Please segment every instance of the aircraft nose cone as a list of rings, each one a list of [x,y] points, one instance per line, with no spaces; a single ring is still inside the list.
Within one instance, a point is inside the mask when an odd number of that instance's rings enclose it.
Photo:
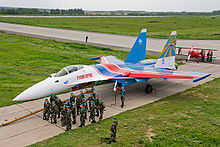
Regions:
[[[50,87],[50,79],[48,78],[36,84],[24,91],[15,98],[14,97],[13,101],[19,101],[30,100],[39,98],[44,97],[50,95],[51,90]]]

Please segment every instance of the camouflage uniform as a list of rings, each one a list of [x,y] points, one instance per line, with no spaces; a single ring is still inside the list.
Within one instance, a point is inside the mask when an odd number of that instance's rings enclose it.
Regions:
[[[78,116],[80,111],[81,107],[80,109],[81,102],[81,98],[79,97],[77,97],[76,100],[77,113]]]
[[[89,118],[91,119],[91,123],[95,123],[96,122],[95,119],[95,113],[97,109],[95,105],[93,104],[91,104],[90,114]]]
[[[71,124],[71,111],[68,107],[66,114],[66,121],[65,126],[66,124],[66,130],[65,131],[71,130],[72,125]]]
[[[112,125],[110,129],[111,135],[109,139],[108,145],[109,144],[112,142],[116,142],[116,138],[117,128],[117,124],[118,124],[116,120],[114,118],[114,122],[113,120]]]
[[[99,102],[99,107],[100,115],[99,119],[100,121],[103,117],[103,113],[104,113],[105,106],[104,102],[100,101],[102,102]]]
[[[51,103],[56,100],[56,95],[52,94],[50,97],[50,103]]]
[[[86,109],[85,118],[86,119],[87,119],[87,115],[88,107],[87,101],[83,101],[82,103],[85,109]]]
[[[80,126],[78,127],[81,127],[85,126],[85,118],[86,110],[82,105],[80,113],[81,114],[80,119]]]
[[[94,99],[93,95],[89,95],[91,96],[86,100],[89,101],[89,110],[91,110],[91,101],[94,101]]]
[[[47,101],[45,101],[44,104],[43,119],[46,120],[48,120],[48,113],[50,109],[50,103]]]
[[[99,99],[96,95],[94,102],[97,109],[98,109],[99,105]],[[96,116],[99,117],[99,111],[96,111]]]
[[[50,111],[51,115],[51,123],[55,123],[56,125],[57,121],[57,116],[58,108],[55,103],[53,105],[52,103],[51,109],[51,113]]]
[[[71,122],[74,124],[76,124],[76,105],[74,104],[73,103],[71,107],[72,117],[73,121]]]
[[[66,116],[67,110],[66,105],[64,105],[61,111],[61,125],[62,127],[66,125],[65,122],[66,124]]]
[[[70,99],[70,100],[71,105],[73,101],[75,104],[75,96],[73,95],[71,95],[69,99]]]
[[[83,93],[83,92],[80,93],[81,100],[86,97],[85,96]]]
[[[56,118],[60,118],[60,114],[63,106],[63,101],[62,103],[61,99],[57,99],[55,102],[58,108],[58,112],[57,113],[58,117]]]

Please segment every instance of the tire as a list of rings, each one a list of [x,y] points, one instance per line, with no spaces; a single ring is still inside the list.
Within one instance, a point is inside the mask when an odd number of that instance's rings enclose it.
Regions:
[[[145,93],[152,93],[152,91],[153,89],[151,85],[147,84],[145,88]]]

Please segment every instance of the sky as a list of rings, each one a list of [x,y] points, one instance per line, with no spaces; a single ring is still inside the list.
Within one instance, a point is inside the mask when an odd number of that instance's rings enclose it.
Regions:
[[[155,11],[190,11],[197,12],[195,11],[204,12],[210,12],[214,10],[220,10],[220,0],[0,0],[0,6],[15,7],[41,8],[50,8],[48,9],[57,8],[62,9],[81,8],[84,10],[100,10],[98,11],[107,10],[105,11],[112,10],[134,10]]]

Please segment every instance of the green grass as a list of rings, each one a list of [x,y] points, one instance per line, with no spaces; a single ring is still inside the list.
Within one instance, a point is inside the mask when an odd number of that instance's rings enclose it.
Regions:
[[[111,50],[111,49],[71,43],[67,43],[59,42],[51,40],[39,39],[17,35],[9,34],[0,32],[0,107],[10,105],[16,103],[11,101],[15,97],[24,90],[36,83],[46,78],[51,74],[57,72],[64,67],[68,65],[76,65],[80,64],[85,65],[93,64],[96,62],[90,60],[91,58],[106,55],[112,55],[124,60],[129,52],[123,51]],[[147,58],[154,58],[156,57],[148,55]]]
[[[150,104],[148,104],[132,110],[124,112],[116,116],[118,121],[117,143],[112,143],[111,146],[184,146],[220,146],[220,78],[219,78],[212,81],[176,94]],[[58,146],[110,146],[105,143],[101,144],[99,139],[102,137],[108,137],[111,124],[111,118],[109,118],[97,123],[63,133],[47,140],[31,145],[35,147],[45,146],[49,147]],[[149,138],[149,134],[153,134],[155,135],[150,135],[152,139],[152,143]]]
[[[144,17],[116,18],[8,18],[0,17],[0,22],[16,23],[21,24],[31,25],[38,26],[59,28],[77,30],[108,33],[117,34],[137,36],[142,28],[148,28],[148,37],[159,38],[167,38],[171,31],[177,30],[178,34],[178,38],[181,39],[220,39],[220,17],[218,16],[214,19],[208,16],[175,16],[173,17],[148,17],[142,18]]]

